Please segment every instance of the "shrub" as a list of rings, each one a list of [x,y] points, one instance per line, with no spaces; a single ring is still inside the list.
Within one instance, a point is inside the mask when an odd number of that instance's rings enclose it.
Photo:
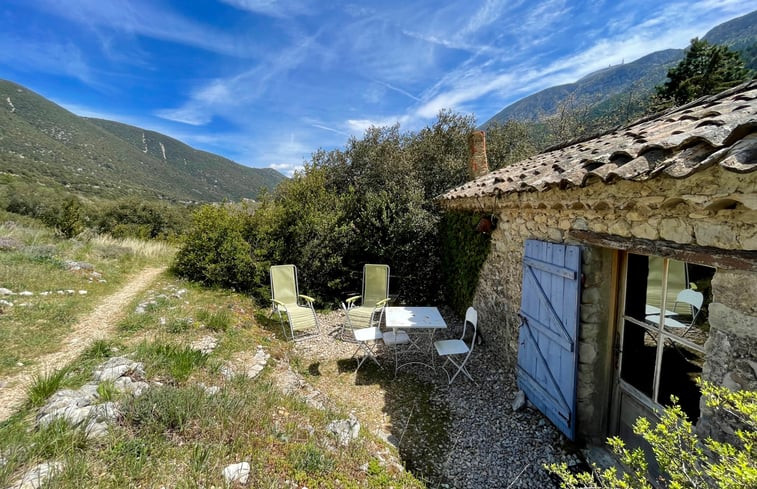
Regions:
[[[245,290],[250,288],[255,269],[251,254],[251,246],[243,237],[244,226],[249,216],[244,210],[228,206],[204,205],[193,214],[193,222],[174,261],[174,269],[178,275],[212,286],[222,286]]]
[[[659,422],[654,426],[644,417],[638,418],[634,426],[634,433],[640,436],[651,446],[655,459],[664,475],[663,486],[680,489],[691,488],[717,487],[723,489],[738,489],[757,486],[757,391],[733,391],[704,382],[702,393],[706,405],[722,415],[732,418],[741,428],[735,431],[736,443],[721,442],[708,438],[703,441],[699,439],[692,424],[677,403],[677,399],[672,398],[673,405],[665,408]],[[615,469],[600,470],[595,467],[593,473],[571,474],[565,464],[547,466],[546,468],[562,478],[562,488],[609,488],[652,489],[649,478],[647,461],[641,448],[629,450],[621,439],[615,437],[608,439],[608,444],[629,471],[620,478]]]

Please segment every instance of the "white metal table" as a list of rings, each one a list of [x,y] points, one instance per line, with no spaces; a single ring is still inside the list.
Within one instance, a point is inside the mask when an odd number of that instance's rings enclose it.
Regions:
[[[432,364],[428,364],[420,361],[413,361],[398,365],[397,362],[397,349],[395,346],[395,373],[402,367],[412,364],[418,364],[433,368],[433,337],[436,330],[442,329],[446,329],[447,326],[439,311],[436,307],[387,307],[384,314],[386,327],[393,330],[396,336],[398,329],[406,332],[410,338],[410,342],[409,347],[417,350],[422,353],[423,349],[419,342],[419,336],[427,336],[429,340],[429,352],[431,355]],[[413,341],[413,336],[417,337]]]

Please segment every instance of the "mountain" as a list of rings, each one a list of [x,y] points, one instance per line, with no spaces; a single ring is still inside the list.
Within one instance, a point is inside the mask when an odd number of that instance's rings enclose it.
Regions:
[[[506,107],[484,123],[483,127],[493,123],[503,123],[509,120],[531,122],[556,113],[561,103],[602,106],[606,110],[631,93],[637,97],[651,93],[656,85],[662,84],[666,80],[668,68],[676,65],[684,57],[685,51],[681,49],[669,49],[652,53],[632,62],[609,67],[592,73],[573,83],[548,88],[524,98]],[[702,38],[711,43],[728,45],[731,49],[741,52],[747,66],[753,69],[757,68],[757,10],[751,13],[716,26]]]
[[[61,184],[77,194],[107,197],[137,196],[178,201],[215,201],[255,198],[266,188],[272,189],[285,177],[275,170],[249,168],[217,155],[194,149],[166,135],[111,121],[80,117],[24,87],[9,81],[0,80],[0,171],[46,185]]]

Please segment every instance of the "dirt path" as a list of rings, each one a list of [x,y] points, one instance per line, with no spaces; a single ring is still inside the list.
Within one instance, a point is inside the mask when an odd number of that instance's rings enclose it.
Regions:
[[[5,385],[0,390],[0,421],[7,419],[24,401],[26,388],[36,375],[62,368],[78,356],[91,344],[97,340],[106,338],[112,335],[115,325],[126,315],[125,306],[150,285],[165,268],[144,268],[119,290],[106,298],[88,315],[74,325],[71,332],[61,346],[61,350],[39,358],[39,362],[27,370],[6,378],[0,378],[0,385]]]

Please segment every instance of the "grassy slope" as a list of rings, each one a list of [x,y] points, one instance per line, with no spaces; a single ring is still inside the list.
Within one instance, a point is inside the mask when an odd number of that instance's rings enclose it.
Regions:
[[[257,311],[245,295],[223,290],[211,290],[165,275],[128,307],[130,312],[119,324],[118,338],[97,342],[67,368],[65,375],[39,379],[33,384],[37,392],[47,392],[0,425],[0,488],[9,486],[34,465],[53,459],[66,465],[50,487],[224,487],[222,468],[244,460],[252,465],[248,487],[333,487],[354,488],[425,487],[418,479],[385,461],[397,457],[397,452],[366,429],[347,447],[340,447],[327,428],[329,421],[346,418],[350,406],[337,402],[336,408],[314,409],[298,396],[283,394],[274,380],[274,365],[290,363],[307,377],[308,368],[294,356],[291,343],[280,340],[278,323],[267,319],[266,311]],[[101,400],[119,400],[123,416],[105,438],[87,441],[80,430],[59,422],[43,429],[33,427],[36,407],[44,403],[47,394],[61,388],[77,388],[90,380],[94,368],[113,355],[128,355],[144,363],[151,390],[136,399],[118,393],[106,383],[100,385]],[[55,260],[30,260],[30,250],[0,251],[5,278],[13,278],[13,288],[37,289],[72,283],[70,272],[63,274],[54,261],[66,257],[90,258],[102,270],[114,270],[117,262],[103,263],[119,254],[115,243],[107,250],[92,250],[84,255],[73,252],[78,246],[74,241],[60,241],[28,220],[19,219],[13,235],[28,246],[44,249]],[[29,337],[42,336],[62,328],[104,294],[50,298],[46,323],[23,316],[49,298],[30,297],[35,306],[4,311],[0,319],[29,330]],[[240,358],[250,358],[260,344],[273,356],[259,378],[251,380],[239,375],[225,381],[221,367]],[[404,396],[416,396],[419,387],[391,382],[391,374],[373,369],[371,374],[382,384],[400,386],[393,396],[395,405]],[[192,342],[209,334],[220,340],[216,350],[206,356],[185,348]],[[342,371],[337,371],[336,388],[344,383],[358,393],[362,387]],[[221,387],[212,397],[203,392],[199,383]],[[22,340],[19,347],[42,352],[44,348]],[[433,425],[440,429],[439,412],[434,412]],[[138,304],[147,304],[145,313],[136,312]],[[351,402],[361,402],[359,393]]]

